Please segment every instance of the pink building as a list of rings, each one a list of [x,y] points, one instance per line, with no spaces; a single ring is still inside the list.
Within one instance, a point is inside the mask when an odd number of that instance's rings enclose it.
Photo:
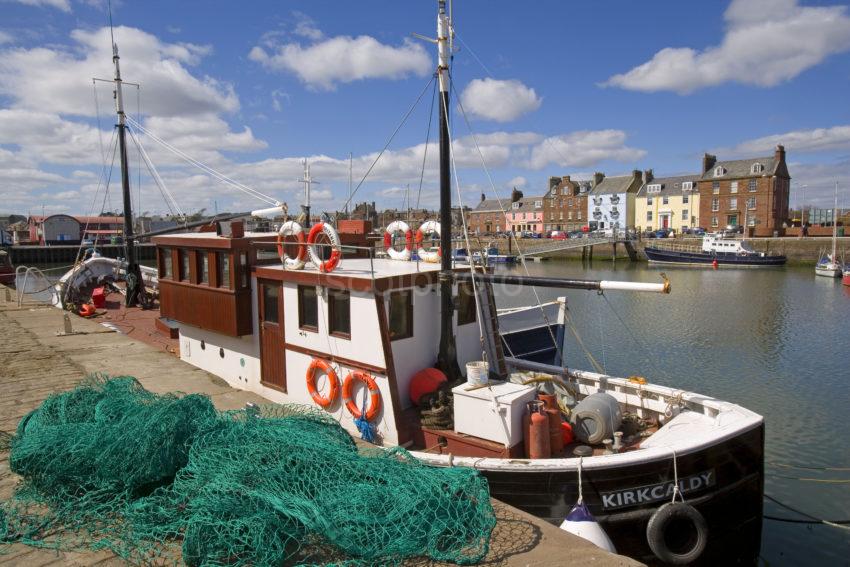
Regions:
[[[521,198],[513,202],[507,212],[505,226],[507,231],[511,231],[518,233],[529,231],[536,233],[543,233],[543,196],[537,197],[527,197]]]

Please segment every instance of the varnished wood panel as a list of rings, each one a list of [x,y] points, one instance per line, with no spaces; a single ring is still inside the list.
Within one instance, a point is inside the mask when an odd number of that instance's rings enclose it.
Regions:
[[[190,325],[232,336],[240,336],[252,334],[251,294],[249,290],[232,290],[161,279],[159,283],[160,309],[162,316]]]

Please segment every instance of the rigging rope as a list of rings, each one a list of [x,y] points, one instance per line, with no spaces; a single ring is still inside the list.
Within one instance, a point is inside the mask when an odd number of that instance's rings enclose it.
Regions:
[[[410,115],[415,109],[431,83],[435,81],[436,75],[433,75],[414,103],[408,110],[378,155],[368,169],[341,209],[345,209],[349,205],[359,189],[365,181],[396,135],[401,128],[405,123]]]
[[[155,167],[141,142],[135,134],[133,128],[128,130],[142,157],[152,178],[159,189],[172,215],[174,214],[171,204],[173,204],[182,221],[185,223],[186,219],[185,213],[180,207],[173,195],[168,189]]]
[[[426,140],[423,154],[423,158],[418,191],[416,208],[418,209],[420,206],[421,193],[423,185],[428,149],[430,142],[430,134],[437,89],[437,84],[435,80],[432,95],[431,107],[429,113],[429,120],[426,135]]]
[[[158,137],[144,127],[138,121],[127,115],[127,121],[133,126],[156,142],[182,159],[204,171],[208,174],[225,183],[258,199],[266,202],[274,206],[279,206],[280,202],[270,196],[263,193],[238,182],[206,165],[192,157]]]

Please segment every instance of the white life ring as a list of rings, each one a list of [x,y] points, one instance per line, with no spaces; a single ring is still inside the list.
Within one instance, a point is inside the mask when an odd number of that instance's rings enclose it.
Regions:
[[[312,226],[307,239],[307,251],[311,262],[318,268],[320,272],[332,272],[338,265],[342,256],[341,243],[339,235],[332,225],[324,222],[320,222]],[[322,260],[319,248],[316,244],[316,239],[320,233],[323,233],[330,242],[332,251],[329,260]]]
[[[410,260],[412,254],[413,244],[413,233],[408,224],[403,221],[397,220],[388,225],[384,234],[384,246],[387,253],[391,259],[405,261]],[[399,232],[403,233],[405,240],[405,248],[402,250],[396,250],[393,246],[393,236]]]
[[[417,253],[421,260],[431,263],[439,262],[441,258],[441,249],[439,246],[435,249],[426,249],[423,245],[425,236],[435,232],[439,237],[441,234],[441,227],[438,221],[431,220],[424,223],[420,226],[416,233]]]
[[[278,254],[282,262],[285,269],[292,270],[302,270],[305,264],[307,253],[303,227],[295,221],[290,220],[283,223],[278,232],[277,245]],[[290,236],[296,236],[298,245],[298,254],[293,258],[288,256],[284,248],[285,243],[284,238]]]

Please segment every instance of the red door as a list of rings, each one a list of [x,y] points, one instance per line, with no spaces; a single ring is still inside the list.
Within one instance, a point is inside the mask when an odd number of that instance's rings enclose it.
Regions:
[[[662,216],[662,220],[663,226],[661,227],[665,229],[669,228],[669,218],[667,215],[663,215],[665,216]]]
[[[261,354],[261,382],[267,386],[286,391],[285,352],[284,344],[282,283],[278,282],[259,280],[258,306]]]

